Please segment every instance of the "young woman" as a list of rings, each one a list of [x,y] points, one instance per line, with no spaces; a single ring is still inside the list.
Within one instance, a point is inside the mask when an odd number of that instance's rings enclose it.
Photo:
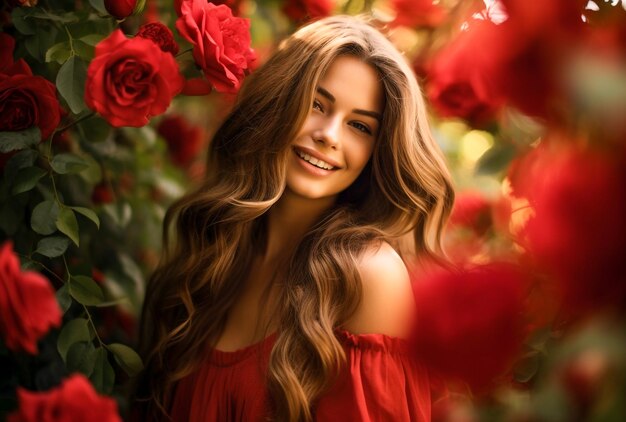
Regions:
[[[429,131],[425,107],[418,85],[404,58],[382,34],[364,21],[351,17],[330,17],[305,26],[283,42],[276,53],[248,79],[232,112],[216,133],[209,149],[208,174],[203,184],[174,204],[165,217],[164,256],[148,286],[142,322],[142,346],[146,367],[136,396],[146,420],[203,421],[371,421],[429,421],[430,397],[427,372],[405,356],[405,341],[415,309],[406,265],[440,257],[440,234],[453,202],[453,190],[442,156]]]

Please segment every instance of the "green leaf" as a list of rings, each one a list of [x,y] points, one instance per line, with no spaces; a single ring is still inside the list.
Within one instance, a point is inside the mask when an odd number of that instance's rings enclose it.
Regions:
[[[56,38],[57,29],[52,26],[46,25],[42,23],[35,23],[35,34],[28,37],[25,41],[26,48],[33,58],[40,62],[45,62],[45,56],[47,51],[51,46]]]
[[[29,147],[38,145],[41,140],[41,133],[38,127],[36,126],[22,131],[0,132],[0,153],[5,153],[17,150],[21,150]]]
[[[104,0],[89,0],[90,5],[101,14],[104,15],[108,15],[108,13],[104,5]]]
[[[25,8],[19,7],[15,7],[11,14],[11,22],[19,32],[25,35],[34,35],[36,32],[36,25],[32,19],[26,19],[29,13]]]
[[[89,378],[93,372],[96,360],[96,350],[91,342],[78,342],[71,345],[67,353],[66,361],[66,365],[69,372],[80,372]]]
[[[98,217],[96,213],[92,210],[88,208],[82,207],[69,207],[78,213],[86,217],[90,220],[99,228],[100,226],[100,222]]]
[[[66,174],[77,173],[85,169],[89,166],[85,160],[78,156],[73,154],[67,153],[62,153],[55,156],[52,160],[50,164],[54,171],[59,174]]]
[[[61,232],[65,234],[79,247],[79,229],[77,220],[75,214],[70,208],[64,207],[59,211],[58,217],[56,221],[56,226]]]
[[[89,329],[87,320],[82,318],[77,318],[66,323],[59,334],[57,341],[57,349],[64,362],[66,362],[67,352],[73,344],[80,342],[90,342],[92,338]]]
[[[5,166],[4,173],[6,179],[10,184],[17,174],[20,169],[33,166],[38,155],[37,151],[30,149],[26,149],[18,152],[9,159]]]
[[[64,63],[68,60],[71,55],[71,50],[69,42],[65,41],[66,42],[61,42],[54,45],[47,50],[45,57],[45,62],[56,62],[60,64]]]
[[[121,228],[125,228],[130,222],[132,217],[132,209],[129,203],[125,202],[121,202],[117,201],[119,202],[104,205],[103,210],[105,214],[109,216],[114,223]]]
[[[505,169],[518,152],[512,144],[496,144],[484,153],[479,159],[476,165],[476,173],[480,175],[487,175],[499,173]]]
[[[66,101],[74,114],[78,114],[87,109],[84,99],[84,95],[87,67],[84,61],[79,56],[72,56],[67,60],[59,70],[56,80],[57,89]]]
[[[42,9],[33,9],[34,11],[29,15],[34,18],[53,21],[61,23],[71,23],[78,22],[79,18],[76,14],[72,12],[62,13],[51,13],[46,10]]]
[[[70,296],[69,291],[67,284],[65,284],[56,291],[56,297],[60,307],[63,313],[66,313],[72,304],[72,300]]]
[[[105,346],[114,354],[116,361],[125,372],[130,376],[136,376],[143,368],[143,364],[139,355],[131,348],[125,345],[117,343],[116,343]]]
[[[90,61],[94,57],[95,53],[95,48],[91,45],[84,42],[80,40],[75,40],[73,44],[76,54],[85,60]]]
[[[47,200],[40,203],[35,207],[31,216],[31,228],[37,233],[44,235],[49,235],[55,232],[57,228],[56,222],[59,215],[59,207],[56,201],[52,200]]]
[[[101,34],[90,34],[80,38],[80,42],[81,41],[86,44],[94,47],[101,41],[106,37]]]
[[[52,258],[60,256],[65,253],[71,241],[68,238],[59,236],[54,236],[41,239],[38,243],[37,248],[35,252],[48,257]]]
[[[113,368],[109,362],[107,352],[105,348],[97,348],[95,352],[95,362],[93,372],[89,378],[98,392],[109,395],[112,392],[115,380],[115,374]]]
[[[44,177],[47,173],[46,171],[38,167],[28,167],[20,170],[17,174],[13,182],[11,192],[14,195],[24,192],[29,191],[35,187],[40,179]]]
[[[97,305],[104,302],[104,295],[100,287],[92,278],[85,276],[72,276],[69,287],[70,291],[70,295],[78,302],[84,305]]]

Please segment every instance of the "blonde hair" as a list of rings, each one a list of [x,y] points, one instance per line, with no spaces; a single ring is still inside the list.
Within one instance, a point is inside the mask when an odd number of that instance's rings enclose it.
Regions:
[[[407,261],[418,255],[436,259],[441,255],[441,233],[455,196],[442,155],[430,133],[424,101],[412,71],[403,57],[381,33],[362,19],[338,15],[306,25],[283,42],[273,56],[248,78],[233,109],[212,140],[208,160],[210,174],[198,188],[185,195],[168,210],[164,223],[164,251],[160,266],[149,281],[142,320],[141,346],[146,367],[138,389],[138,397],[147,400],[147,413],[158,420],[168,408],[174,384],[199,366],[203,349],[216,342],[247,273],[256,247],[264,244],[264,215],[281,196],[285,185],[287,156],[290,144],[309,113],[318,81],[334,60],[341,55],[355,56],[377,70],[386,98],[381,125],[372,158],[358,179],[338,197],[338,201],[306,235],[291,257],[281,290],[278,335],[270,357],[267,379],[275,420],[312,420],[316,400],[329,385],[346,357],[334,332],[355,310],[362,294],[356,259],[372,241],[388,240]],[[409,235],[412,242],[401,242]]]

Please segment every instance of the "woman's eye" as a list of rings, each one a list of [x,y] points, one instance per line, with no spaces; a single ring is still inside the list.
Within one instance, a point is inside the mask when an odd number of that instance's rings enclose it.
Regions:
[[[368,126],[367,126],[362,123],[358,122],[351,122],[350,124],[358,130],[369,135],[373,134],[372,133]]]
[[[322,105],[318,100],[314,100],[313,105],[313,109],[316,109],[322,112],[324,111]]]

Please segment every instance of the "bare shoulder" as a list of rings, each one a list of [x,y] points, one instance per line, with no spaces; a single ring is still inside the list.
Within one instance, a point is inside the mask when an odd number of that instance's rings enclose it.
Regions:
[[[360,303],[355,313],[344,326],[349,331],[357,334],[372,333],[407,338],[415,312],[415,303],[408,271],[400,256],[386,241],[381,243],[370,245],[361,257],[358,268],[362,282],[362,295]]]

